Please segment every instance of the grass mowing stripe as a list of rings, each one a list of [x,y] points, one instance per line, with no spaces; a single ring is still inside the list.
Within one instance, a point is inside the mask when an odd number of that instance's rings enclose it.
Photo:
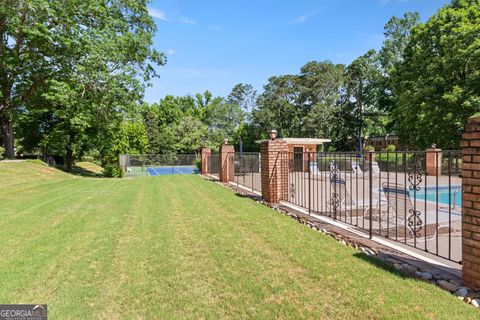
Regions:
[[[233,240],[238,240],[239,244],[234,244],[236,252],[230,254],[224,266],[234,275],[238,276],[241,268],[245,268],[257,288],[251,292],[273,308],[265,316],[271,317],[280,315],[276,311],[293,316],[299,316],[299,305],[303,305],[304,310],[311,309],[310,300],[317,293],[318,285],[318,276],[314,277],[304,266],[297,261],[292,260],[289,255],[281,251],[277,247],[265,242],[261,233],[253,232],[244,227],[245,218],[258,218],[248,214],[242,215],[238,213],[239,203],[234,203],[231,212],[228,207],[222,206],[215,200],[214,193],[209,192],[204,194],[204,201],[208,201],[205,197],[209,197],[208,202],[213,204],[216,208],[210,208],[209,215],[219,224],[215,226],[215,232],[225,238],[225,235],[233,236]],[[221,252],[216,244],[212,243],[212,252]],[[196,186],[188,189],[200,194],[199,188]],[[298,288],[303,290],[303,299],[299,299]],[[242,283],[239,281],[225,281],[230,284]],[[222,243],[229,243],[232,239],[222,239]],[[288,301],[282,301],[281,296],[288,296]],[[291,272],[278,272],[283,269],[291,270]],[[293,290],[283,290],[291,285]],[[296,287],[299,282],[302,283],[302,288]],[[252,276],[252,272],[256,273],[260,277]],[[203,226],[208,225],[204,220]],[[257,262],[253,266],[251,262]],[[244,264],[245,260],[249,262]],[[233,262],[230,266],[229,262]]]
[[[409,314],[414,317],[417,302],[413,297],[422,297],[426,294],[433,295],[434,302],[450,295],[442,290],[414,279],[405,278],[391,269],[386,273],[392,275],[385,278],[383,283],[377,280],[385,275],[385,271],[372,266],[371,264],[359,259],[357,264],[345,263],[338,263],[338,259],[342,260],[359,254],[355,251],[339,245],[331,239],[327,238],[325,242],[328,251],[320,250],[323,246],[319,248],[317,238],[322,236],[292,221],[288,218],[277,214],[265,207],[268,217],[268,221],[261,216],[257,218],[260,223],[253,223],[248,225],[249,228],[256,225],[268,226],[273,224],[272,228],[265,227],[253,231],[260,232],[266,232],[266,240],[275,243],[284,245],[284,249],[298,254],[292,255],[296,262],[300,261],[310,272],[318,270],[328,274],[328,283],[340,293],[344,291],[342,299],[337,299],[328,304],[339,306],[331,309],[331,316],[347,316],[349,312],[345,308],[341,308],[341,304],[344,304],[345,299],[352,301],[371,309],[378,315],[401,314]],[[254,202],[244,199],[239,199],[231,194],[230,198],[218,196],[218,202],[225,207],[225,212],[237,214],[239,227],[244,226],[245,218],[237,208],[248,208],[248,204],[243,202]],[[397,290],[385,290],[385,286],[391,288],[398,282],[398,277],[404,281],[405,291],[410,295],[401,295],[404,300],[394,309],[386,312],[382,301],[389,300],[402,300],[397,298],[398,294]],[[203,186],[196,186],[192,189],[203,189],[206,196],[215,197],[213,189],[222,188],[206,182]],[[430,305],[431,312],[438,308],[451,315],[451,309],[440,303],[436,306]],[[292,238],[285,243],[285,237],[295,236],[299,230],[305,235],[299,242]],[[292,228],[279,228],[278,221],[287,221]],[[365,277],[353,277],[352,275],[361,272]],[[370,295],[365,295],[363,288],[369,288]],[[302,289],[308,288],[308,284],[301,284]],[[323,256],[314,253],[318,252],[326,252]],[[218,190],[218,193],[223,193],[228,190]],[[376,299],[371,299],[372,295],[377,295]],[[369,316],[368,312],[365,316]]]
[[[49,303],[52,317],[63,313],[63,318],[75,319],[93,317],[92,310],[96,309],[101,310],[102,306],[92,303],[97,301],[98,294],[97,281],[103,278],[110,268],[112,253],[111,252],[118,239],[118,230],[126,220],[122,219],[122,215],[127,213],[131,209],[128,205],[136,193],[125,194],[120,185],[111,185],[109,189],[105,184],[102,189],[98,190],[102,198],[105,189],[118,195],[100,202],[94,201],[83,205],[83,214],[79,214],[66,225],[56,227],[50,239],[45,239],[49,244],[50,250],[40,260],[33,264],[38,266],[45,265],[40,269],[47,274],[39,274],[37,278],[32,276],[28,281],[36,283],[26,296],[30,297],[31,301],[45,301]],[[108,210],[118,205],[125,205],[114,211]],[[25,274],[36,273],[31,271],[24,270]],[[39,247],[46,247],[42,242]]]
[[[130,179],[80,179],[81,184],[72,183],[68,175],[46,172],[42,166],[38,174],[19,177],[24,185],[35,185],[41,180],[54,180],[61,176],[66,186],[78,191],[76,196],[61,197],[61,192],[46,193],[47,186],[37,187],[35,191],[18,194],[16,199],[29,205],[13,204],[15,193],[9,194],[8,205],[29,212],[19,222],[18,229],[24,228],[26,232],[0,233],[0,241],[15,243],[9,254],[15,258],[7,263],[0,257],[0,302],[45,302],[49,304],[51,317],[61,319],[125,319],[258,318],[317,318],[321,319],[394,318],[476,319],[479,313],[449,294],[428,284],[405,278],[373,261],[366,262],[365,257],[253,201],[235,196],[231,191],[195,176],[178,176]],[[34,199],[44,200],[37,193],[54,196],[59,200],[40,208],[28,210]],[[48,230],[29,244],[37,227]],[[4,168],[13,175],[16,164],[6,164]],[[33,172],[39,165],[29,164],[21,167]]]
[[[18,192],[18,196],[6,198],[4,202],[7,207],[5,211],[1,214],[3,219],[10,217],[20,217],[25,210],[31,210],[47,206],[56,201],[65,197],[78,195],[79,192],[87,190],[96,184],[100,183],[100,181],[93,181],[90,183],[86,183],[79,180],[71,180],[64,184],[62,188],[47,190],[40,190],[33,196],[26,195]]]
[[[67,246],[77,239],[77,234],[84,231],[92,232],[87,228],[96,216],[92,216],[89,210],[92,206],[98,206],[97,202],[86,199],[81,199],[66,209],[63,208],[64,202],[59,203],[57,209],[53,209],[52,214],[48,217],[40,228],[35,224],[26,224],[22,225],[22,234],[6,233],[1,233],[0,241],[4,243],[8,243],[10,237],[19,243],[8,247],[4,250],[6,259],[2,259],[0,263],[1,269],[11,271],[3,274],[2,279],[8,284],[12,284],[13,280],[24,281],[28,280],[24,278],[17,278],[19,274],[28,274],[31,276],[37,276],[48,263],[58,255],[62,254]],[[100,206],[105,206],[109,202],[100,202]],[[38,267],[31,270],[31,265],[35,265]],[[8,290],[8,287],[0,286],[0,288]],[[112,190],[119,189],[116,185]],[[64,200],[70,202],[68,198]]]

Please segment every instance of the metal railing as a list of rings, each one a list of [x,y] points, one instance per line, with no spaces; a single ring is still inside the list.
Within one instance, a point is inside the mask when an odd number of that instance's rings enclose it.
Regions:
[[[217,153],[213,153],[209,155],[208,154],[206,159],[207,163],[207,173],[218,178],[219,176],[219,156]]]
[[[279,154],[279,163],[283,163],[283,170],[288,170],[288,195],[286,201],[303,208],[312,214],[324,215],[362,229],[370,235],[378,235],[455,262],[461,262],[461,151],[440,151],[428,152],[422,151],[388,152],[372,152],[291,152]],[[443,166],[427,166],[427,157],[432,157]]]
[[[251,152],[245,153],[240,153],[236,152],[234,156],[234,164],[235,168],[234,173],[234,181],[238,186],[242,186],[254,192],[261,192],[261,178],[260,153]]]

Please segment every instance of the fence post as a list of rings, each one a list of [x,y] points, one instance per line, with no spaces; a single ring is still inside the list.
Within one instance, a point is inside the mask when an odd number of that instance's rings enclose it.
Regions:
[[[219,152],[219,178],[221,182],[225,182],[234,181],[234,152],[235,154],[234,146],[228,144],[228,139],[225,139],[225,143],[221,145]]]
[[[368,152],[369,166],[369,238],[372,239],[372,234],[373,224],[372,226],[373,220],[372,222],[373,214],[373,162],[375,158],[375,154],[371,151]]]
[[[270,140],[262,141],[260,147],[261,169],[261,181],[262,197],[269,203],[277,203],[282,200],[287,200],[288,196],[288,147],[286,141],[276,139],[276,131],[272,130],[270,133]]]
[[[462,156],[462,166],[461,170],[462,174],[462,268],[463,282],[468,286],[474,289],[480,289],[480,115],[469,119],[461,140]]]
[[[441,175],[442,171],[442,150],[435,147],[435,145],[432,145],[432,147],[427,149],[426,152],[426,171],[427,175],[432,176],[434,176]]]
[[[203,147],[201,150],[201,174],[204,175],[208,174],[211,170],[211,168],[209,168],[209,159],[211,156],[211,149],[206,147]]]

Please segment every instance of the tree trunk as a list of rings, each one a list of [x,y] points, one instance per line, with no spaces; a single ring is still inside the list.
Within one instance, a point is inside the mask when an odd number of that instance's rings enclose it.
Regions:
[[[74,162],[73,153],[73,148],[72,146],[74,138],[74,134],[70,134],[69,137],[66,147],[66,168],[67,172],[72,172]]]
[[[2,141],[2,145],[5,149],[5,154],[7,158],[13,159],[15,155],[14,150],[14,145],[13,126],[10,118],[7,114],[3,113],[0,113],[0,122]]]

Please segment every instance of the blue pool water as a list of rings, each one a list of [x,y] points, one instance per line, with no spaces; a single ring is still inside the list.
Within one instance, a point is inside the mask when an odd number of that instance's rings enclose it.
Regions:
[[[461,207],[462,199],[461,186],[456,185],[451,187],[449,192],[449,186],[438,186],[438,200],[439,204],[443,204],[448,206],[450,203],[453,207],[454,202],[457,207]],[[416,192],[416,200],[425,200],[425,192],[427,201],[436,202],[437,196],[437,187],[427,187],[427,189],[423,188]],[[414,194],[413,190],[409,190],[410,197],[413,199]],[[449,203],[449,196],[451,201]]]
[[[177,174],[193,174],[198,173],[198,169],[194,166],[167,166],[165,167],[148,167],[147,170],[147,175],[152,176],[164,175]]]

